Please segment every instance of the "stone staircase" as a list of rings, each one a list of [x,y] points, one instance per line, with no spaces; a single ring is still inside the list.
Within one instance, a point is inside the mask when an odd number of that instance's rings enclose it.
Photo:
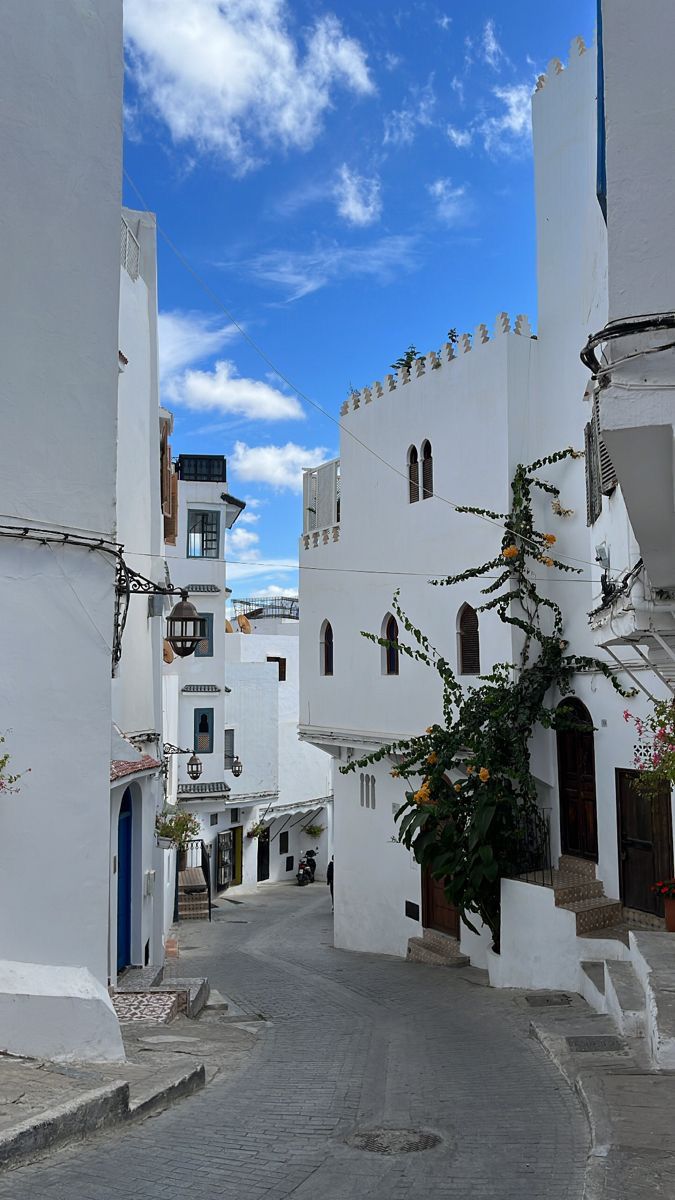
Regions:
[[[583,960],[581,964],[579,991],[595,1011],[610,1016],[624,1037],[642,1041],[648,1058],[654,1068],[671,1072],[675,1071],[675,935],[643,929],[632,929],[629,935],[628,957]]]
[[[209,906],[207,885],[201,868],[191,867],[179,872],[178,881],[178,914],[179,920],[209,920]]]
[[[595,863],[582,859],[561,855],[558,869],[552,872],[552,884],[556,906],[575,914],[577,936],[584,937],[600,930],[607,930],[622,923],[622,906],[620,901],[605,897],[603,882],[597,880]]]
[[[408,961],[446,967],[461,967],[468,966],[470,962],[469,958],[460,951],[459,941],[455,938],[442,932],[430,929],[423,929],[423,937],[413,937],[409,939],[406,957]]]

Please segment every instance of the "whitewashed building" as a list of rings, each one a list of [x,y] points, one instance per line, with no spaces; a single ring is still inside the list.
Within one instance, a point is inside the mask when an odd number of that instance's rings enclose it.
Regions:
[[[246,862],[243,883],[294,881],[301,855],[310,848],[316,851],[316,879],[324,880],[332,845],[332,762],[321,750],[298,738],[299,700],[299,641],[300,615],[297,597],[250,598],[232,601],[235,617],[227,625],[232,634],[225,639],[226,677],[231,688],[226,707],[231,752],[239,753],[246,769],[232,784],[232,803],[253,795],[251,788],[261,767],[276,776],[277,787],[266,796],[259,793],[256,820],[264,825],[264,831],[255,841],[255,857]],[[314,828],[317,832],[308,836],[306,828]]]
[[[537,525],[556,534],[559,552],[582,570],[540,584],[564,609],[565,636],[576,653],[602,656],[640,690],[630,709],[644,716],[652,697],[669,696],[670,615],[661,601],[661,642],[643,631],[655,613],[641,609],[638,591],[622,585],[638,562],[638,539],[648,571],[651,551],[658,587],[670,590],[673,559],[666,536],[672,510],[672,392],[650,393],[628,419],[626,393],[601,392],[600,409],[579,354],[587,339],[627,305],[631,266],[648,242],[659,259],[626,310],[667,309],[668,271],[674,244],[663,171],[671,156],[670,73],[648,66],[660,38],[613,5],[605,23],[605,113],[598,105],[598,54],[575,39],[566,66],[556,59],[538,83],[533,105],[539,318],[536,338],[526,318],[500,314],[495,323],[425,356],[410,369],[353,393],[340,409],[344,424],[359,440],[343,436],[340,459],[306,475],[301,541],[301,736],[331,754],[337,767],[441,720],[440,683],[433,671],[361,638],[362,629],[389,639],[400,633],[390,606],[397,587],[403,609],[467,684],[496,663],[516,660],[512,629],[490,613],[477,616],[479,582],[434,589],[426,581],[483,563],[499,553],[501,530],[454,509],[453,503],[508,513],[515,465],[572,445],[587,453],[547,471],[570,515],[557,518],[544,498],[537,506]],[[581,960],[629,953],[615,931],[623,917],[659,924],[650,882],[674,868],[670,796],[652,814],[641,863],[631,853],[631,779],[634,733],[621,717],[625,704],[598,671],[576,678],[574,691],[588,729],[563,736],[540,730],[534,736],[532,764],[542,808],[550,817],[553,862],[563,855],[557,888],[503,879],[501,955],[463,926],[397,839],[394,815],[406,790],[387,760],[334,779],[335,935],[339,947],[399,954],[425,929],[460,935],[462,948],[500,986],[579,987]],[[653,454],[630,451],[648,414],[662,450],[661,514],[651,527],[647,517],[657,479],[646,480]],[[647,74],[658,75],[660,91],[639,107],[641,179],[634,188],[627,146],[637,141],[630,107]],[[633,209],[622,209],[627,192],[640,207],[641,246],[637,254],[629,230]],[[621,627],[613,625],[606,598],[611,590],[629,613]],[[643,504],[643,522],[637,538],[628,518]],[[606,225],[601,164],[606,119]],[[615,469],[608,454],[624,438]],[[302,572],[303,564],[332,569]]]
[[[110,841],[111,665],[116,562],[108,551],[116,537],[116,505],[122,105],[122,5],[98,4],[95,20],[84,19],[81,3],[37,1],[4,13],[0,55],[0,100],[5,113],[21,113],[21,120],[6,120],[0,134],[3,180],[0,214],[0,261],[3,428],[0,440],[0,573],[3,602],[0,629],[0,724],[15,771],[26,771],[17,793],[0,799],[0,1050],[56,1058],[115,1059],[124,1056],[118,1025],[109,997],[109,845]]]

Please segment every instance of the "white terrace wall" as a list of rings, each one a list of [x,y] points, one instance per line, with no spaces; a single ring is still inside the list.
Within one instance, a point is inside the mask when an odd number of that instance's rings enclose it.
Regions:
[[[122,4],[37,0],[4,12],[0,60],[0,105],[7,116],[0,137],[3,178],[0,218],[0,263],[3,432],[0,444],[0,520],[114,537],[115,503],[122,94]],[[0,729],[6,732],[14,766],[31,769],[16,796],[3,797],[0,857],[0,943],[4,957],[35,963],[86,967],[95,978],[101,1005],[111,1012],[103,989],[107,981],[109,781],[111,710],[110,678],[114,588],[114,564],[104,555],[74,548],[58,549],[0,539],[3,615],[1,638]],[[78,1001],[71,1000],[62,1008],[77,1053]],[[122,1053],[115,1021],[101,1056]],[[25,1015],[23,1053],[30,1053],[33,1024]],[[38,1034],[45,1054],[43,1010]],[[40,890],[26,882],[40,880]]]

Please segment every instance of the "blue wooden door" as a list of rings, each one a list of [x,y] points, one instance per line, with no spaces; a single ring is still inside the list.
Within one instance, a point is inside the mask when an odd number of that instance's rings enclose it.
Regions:
[[[118,830],[118,852],[117,873],[118,877],[117,900],[117,966],[118,972],[131,963],[131,857],[132,835],[132,809],[130,792],[128,788],[124,795],[119,815]]]

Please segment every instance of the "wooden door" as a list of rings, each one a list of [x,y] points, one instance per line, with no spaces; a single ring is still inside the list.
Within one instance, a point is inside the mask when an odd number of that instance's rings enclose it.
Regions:
[[[633,784],[638,773],[634,771],[616,770],[616,784],[619,838],[619,868],[621,901],[627,907],[662,916],[664,911],[662,897],[649,890],[655,881],[673,876],[673,848],[670,789],[666,786],[654,795],[647,795],[638,791]]]
[[[442,880],[433,879],[428,871],[423,874],[422,901],[422,922],[424,928],[433,929],[450,935],[456,938],[460,937],[459,919],[459,911],[447,901]]]
[[[118,822],[117,887],[117,971],[121,971],[131,963],[131,911],[132,889],[132,806],[130,790],[126,789],[121,805]]]
[[[578,724],[578,728],[557,731],[558,772],[562,854],[570,855],[597,861],[598,855],[594,747],[594,737],[591,717],[584,705],[576,699],[563,701],[564,707]]]
[[[258,846],[257,853],[257,881],[260,882],[269,879],[269,864],[270,856],[269,831],[265,830],[257,839]]]

